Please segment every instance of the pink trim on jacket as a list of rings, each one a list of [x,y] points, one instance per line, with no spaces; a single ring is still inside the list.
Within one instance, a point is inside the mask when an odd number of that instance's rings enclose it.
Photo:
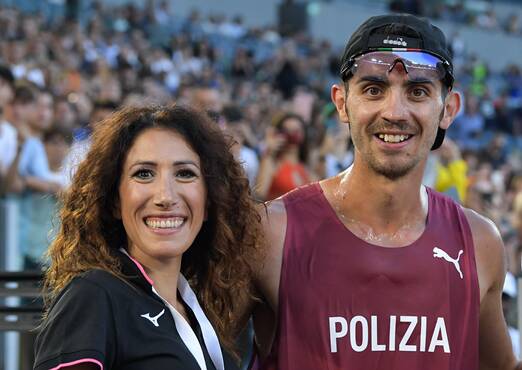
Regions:
[[[93,363],[99,366],[101,370],[103,370],[103,364],[99,361],[95,359],[89,358],[84,358],[86,359],[82,359],[71,362],[65,363],[63,363],[49,370],[57,370],[75,365],[82,363],[89,362]]]
[[[129,258],[134,262],[145,278],[148,282],[149,284],[154,285],[154,283],[152,279],[148,276],[143,267],[140,263],[128,254]]]

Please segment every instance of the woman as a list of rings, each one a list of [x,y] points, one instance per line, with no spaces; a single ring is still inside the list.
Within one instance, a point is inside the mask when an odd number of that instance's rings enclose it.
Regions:
[[[253,295],[248,281],[259,240],[259,220],[249,193],[248,183],[240,166],[234,159],[219,128],[205,116],[190,109],[176,107],[130,108],[117,112],[96,127],[90,152],[81,164],[63,201],[60,232],[48,251],[52,262],[46,276],[45,286],[49,290],[51,303],[36,343],[35,370],[54,369],[223,369],[236,368],[227,353],[232,351],[239,310]]]
[[[299,115],[291,113],[285,113],[275,117],[272,126],[267,129],[265,142],[266,148],[261,158],[260,167],[257,177],[255,189],[258,197],[264,200],[272,200],[298,187],[307,184],[316,178],[311,175],[306,166],[308,154],[307,144],[305,134],[305,122]]]

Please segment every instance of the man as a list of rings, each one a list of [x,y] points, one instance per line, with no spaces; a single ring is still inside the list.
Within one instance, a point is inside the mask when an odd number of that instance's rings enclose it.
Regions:
[[[50,172],[47,157],[42,139],[44,131],[49,128],[46,126],[51,123],[41,112],[43,108],[38,101],[41,93],[31,85],[21,85],[16,87],[12,104],[13,119],[13,123],[17,131],[17,152],[7,172],[5,185],[7,192],[18,193],[22,193],[26,191],[32,191],[42,193],[56,193],[61,189],[61,185],[54,181]]]
[[[90,115],[90,121],[88,126],[83,131],[81,135],[73,142],[71,147],[63,161],[63,166],[60,175],[64,182],[65,187],[69,186],[80,162],[86,157],[91,145],[91,133],[95,124],[105,119],[118,108],[118,104],[113,101],[97,101],[94,105],[93,109]]]
[[[458,369],[517,369],[502,313],[501,296],[505,270],[502,240],[492,222],[420,184],[428,154],[440,145],[460,106],[460,96],[452,91],[453,77],[452,62],[444,34],[425,20],[409,15],[387,15],[371,18],[362,24],[349,40],[341,61],[341,83],[332,87],[331,96],[342,121],[349,124],[355,153],[353,166],[338,175],[294,191],[268,204],[264,219],[268,248],[256,281],[267,306],[256,308],[254,317],[261,369],[299,370],[338,369],[418,369],[429,370]]]
[[[224,121],[225,131],[234,138],[234,145],[230,148],[234,156],[243,166],[251,187],[255,184],[256,177],[259,169],[259,160],[256,152],[245,144],[248,139],[250,133],[249,125],[245,120],[240,109],[236,106],[232,104],[225,106],[222,110],[222,114]]]
[[[12,125],[10,121],[12,117],[10,107],[11,102],[14,96],[14,77],[9,68],[3,65],[0,65],[0,197],[3,193],[3,189],[5,188],[7,172],[16,155],[18,143],[16,130]]]

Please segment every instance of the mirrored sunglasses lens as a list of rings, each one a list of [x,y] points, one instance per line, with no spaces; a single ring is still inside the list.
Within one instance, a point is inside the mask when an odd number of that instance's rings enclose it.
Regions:
[[[407,69],[409,75],[414,78],[419,78],[440,79],[444,78],[446,71],[442,61],[436,57],[427,53],[417,52],[372,52],[364,55],[356,59],[351,71],[355,76],[355,73],[386,73],[399,61],[403,62]]]

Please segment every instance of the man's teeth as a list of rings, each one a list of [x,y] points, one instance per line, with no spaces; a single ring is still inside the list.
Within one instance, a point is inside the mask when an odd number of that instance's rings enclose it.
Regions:
[[[148,226],[154,228],[176,228],[180,227],[183,222],[183,218],[174,218],[172,219],[159,220],[155,219],[148,219],[145,221]]]
[[[383,134],[379,134],[379,138],[384,141],[386,142],[397,143],[402,142],[408,139],[409,139],[410,135],[395,135]]]

